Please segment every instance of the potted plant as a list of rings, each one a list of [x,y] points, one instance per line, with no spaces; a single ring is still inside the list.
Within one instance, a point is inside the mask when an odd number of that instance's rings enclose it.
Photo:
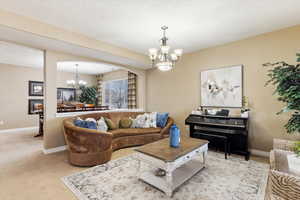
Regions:
[[[241,110],[241,117],[248,118],[249,116],[250,109],[249,108],[249,101],[248,97],[244,96],[243,95],[242,102],[243,106]]]
[[[285,126],[288,134],[296,133],[300,133],[300,64],[294,65],[288,64],[285,62],[278,62],[274,63],[267,63],[263,66],[272,66],[273,68],[268,71],[268,75],[270,78],[265,85],[272,84],[276,86],[274,93],[278,95],[278,100],[285,103],[285,107],[280,110],[277,114],[280,114],[284,112],[290,112],[291,116],[289,120]],[[297,62],[300,62],[300,54],[297,54],[298,57]]]
[[[263,66],[272,66],[273,68],[268,71],[268,75],[270,79],[267,81],[266,85],[271,84],[276,86],[274,93],[278,95],[278,100],[284,103],[286,105],[276,114],[280,114],[284,112],[288,112],[291,113],[291,117],[285,125],[288,134],[300,133],[300,64],[292,65],[285,62],[278,62],[274,63],[267,63]],[[288,160],[290,169],[299,170],[300,168],[300,141],[296,142],[294,150],[295,154],[288,155]],[[300,62],[300,54],[297,54],[297,62]]]
[[[86,104],[94,104],[94,105],[96,104],[97,96],[97,90],[96,86],[86,87],[87,86],[83,86],[79,89],[81,89],[81,93],[79,97],[79,101]]]

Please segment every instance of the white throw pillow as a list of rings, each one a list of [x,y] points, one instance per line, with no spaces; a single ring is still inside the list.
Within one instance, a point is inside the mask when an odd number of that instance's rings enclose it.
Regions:
[[[144,128],[154,128],[158,127],[156,125],[156,119],[157,113],[155,112],[151,112],[153,113],[146,113],[144,114],[146,119],[145,123],[143,127]]]
[[[146,117],[143,113],[142,115],[139,115],[135,118],[137,119],[133,119],[132,118],[133,122],[131,126],[131,128],[144,128],[144,126],[146,121]]]
[[[133,122],[131,126],[131,128],[149,128],[154,127],[154,128],[158,127],[156,125],[156,119],[157,113],[155,112],[151,113],[145,113],[141,115],[139,115],[134,119],[130,118]]]
[[[91,121],[97,123],[97,121],[93,118],[86,118],[85,121]]]
[[[104,118],[102,116],[97,122],[97,129],[98,131],[102,131],[106,132],[108,129],[108,127],[106,123]]]

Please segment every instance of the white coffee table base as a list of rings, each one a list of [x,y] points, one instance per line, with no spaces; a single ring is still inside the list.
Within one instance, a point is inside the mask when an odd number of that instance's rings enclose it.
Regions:
[[[164,192],[171,197],[173,193],[173,191],[193,176],[198,172],[205,167],[205,164],[207,152],[207,145],[205,145],[191,152],[186,155],[179,158],[172,162],[165,162],[161,160],[151,156],[141,153],[137,153],[136,157],[139,162],[139,170],[138,175],[139,179],[155,187]],[[155,170],[159,168],[166,171],[166,176],[160,177],[155,175]],[[149,171],[142,171],[142,163],[148,163],[153,168]],[[193,159],[193,158],[199,154],[203,154],[203,162]]]

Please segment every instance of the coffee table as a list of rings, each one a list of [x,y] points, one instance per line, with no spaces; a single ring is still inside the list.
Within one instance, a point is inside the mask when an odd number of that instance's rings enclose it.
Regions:
[[[182,137],[181,140],[180,147],[176,148],[169,147],[169,138],[163,139],[143,146],[134,150],[138,151],[135,156],[139,163],[139,168],[138,175],[139,179],[159,189],[164,192],[171,197],[173,193],[173,191],[193,176],[198,172],[205,167],[206,156],[208,149],[208,141],[206,140],[195,139],[186,137]],[[155,175],[155,169],[161,169],[166,172],[165,176],[159,176]],[[152,170],[144,170],[143,172],[142,165],[143,163],[147,163],[148,165],[152,166]],[[203,162],[194,159],[198,154],[202,154],[203,158]]]

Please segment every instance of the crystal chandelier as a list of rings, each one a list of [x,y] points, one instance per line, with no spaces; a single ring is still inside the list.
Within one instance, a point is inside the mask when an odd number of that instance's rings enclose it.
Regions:
[[[78,89],[82,86],[84,86],[88,83],[86,81],[80,80],[79,80],[78,65],[77,63],[75,66],[75,81],[74,79],[72,80],[67,80],[66,82],[68,86]]]
[[[161,28],[163,31],[163,36],[160,41],[160,48],[158,49],[154,48],[150,48],[149,51],[149,56],[152,62],[152,67],[156,66],[159,70],[164,71],[168,71],[172,69],[175,65],[175,64],[179,59],[182,55],[183,50],[181,49],[176,49],[171,53],[169,53],[170,49],[170,46],[167,45],[167,41],[168,39],[166,36],[166,30],[169,28],[166,26],[161,27]]]

